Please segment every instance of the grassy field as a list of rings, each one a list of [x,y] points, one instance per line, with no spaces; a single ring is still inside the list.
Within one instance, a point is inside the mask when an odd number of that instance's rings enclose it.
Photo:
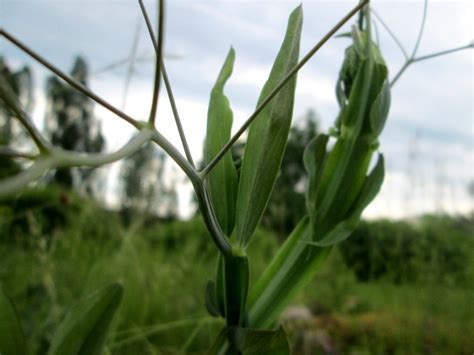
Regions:
[[[124,226],[118,213],[103,210],[91,202],[53,190],[34,192],[0,206],[0,280],[7,293],[15,300],[33,354],[46,353],[52,335],[70,305],[84,295],[107,283],[119,280],[125,287],[125,296],[107,348],[113,354],[202,354],[213,341],[222,324],[221,320],[209,316],[204,309],[204,286],[214,271],[216,254],[201,220],[164,222],[135,218],[135,223]],[[474,223],[472,218],[425,217],[413,223],[384,221],[364,223],[356,235],[333,253],[318,275],[297,299],[286,315],[284,323],[292,341],[294,354],[471,354],[474,350]],[[277,249],[279,242],[271,232],[260,230],[251,245],[251,283],[259,275]],[[377,270],[368,274],[364,270]]]

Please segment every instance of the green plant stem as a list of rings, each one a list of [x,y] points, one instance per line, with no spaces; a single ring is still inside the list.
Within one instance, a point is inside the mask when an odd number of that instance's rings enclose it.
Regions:
[[[191,165],[195,167],[191,152],[188,144],[177,108],[170,82],[165,66],[163,58],[161,56],[161,72],[163,79],[170,103],[175,121],[183,148],[185,152],[186,157]],[[159,48],[156,40],[152,25],[145,6],[144,5],[143,0],[139,0],[139,5],[147,27],[150,37],[156,53],[158,53]]]
[[[250,125],[258,115],[279,92],[290,79],[301,69],[322,46],[355,14],[369,2],[368,0],[362,1],[345,16],[300,60],[300,61],[275,87],[250,116],[236,133],[224,146],[215,157],[215,158],[208,163],[200,172],[201,177],[205,177],[223,157],[227,152],[240,137]]]
[[[152,139],[153,135],[153,131],[145,128],[120,149],[115,152],[107,154],[86,154],[63,150],[58,148],[53,148],[47,154],[39,155],[32,166],[15,176],[2,180],[0,187],[0,197],[2,197],[19,191],[32,182],[39,179],[47,171],[54,168],[82,166],[93,167],[100,166],[114,162],[132,154],[141,148],[144,144]]]
[[[158,37],[156,51],[156,59],[155,70],[154,85],[151,108],[150,110],[149,123],[154,126],[157,109],[159,95],[160,89],[160,82],[162,62],[162,53],[164,34],[163,36],[164,22],[164,0],[158,0]]]
[[[199,179],[197,183],[192,183],[198,200],[199,206],[204,221],[208,230],[209,231],[214,242],[220,251],[224,256],[232,254],[232,249],[230,244],[222,230],[219,224],[214,210],[207,190],[206,186],[198,176]]]

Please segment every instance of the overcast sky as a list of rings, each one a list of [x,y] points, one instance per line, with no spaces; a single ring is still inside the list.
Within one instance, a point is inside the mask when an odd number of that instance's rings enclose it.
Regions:
[[[467,191],[467,184],[474,179],[474,129],[473,106],[474,93],[473,50],[466,50],[411,66],[393,88],[391,112],[379,148],[386,155],[387,173],[382,192],[366,212],[367,217],[383,216],[398,217],[424,212],[442,211],[460,213],[474,207]],[[166,23],[165,59],[181,116],[194,155],[197,160],[201,157],[209,93],[231,44],[236,49],[236,61],[233,75],[225,88],[234,112],[234,132],[254,108],[260,91],[268,75],[284,34],[288,15],[301,1],[274,1],[175,0],[167,2]],[[98,74],[99,69],[129,56],[141,12],[136,0],[0,0],[0,25],[63,70],[70,71],[74,56],[81,54],[88,60],[92,72],[91,89],[115,105],[122,107],[126,66]],[[322,129],[326,130],[333,124],[337,111],[334,86],[348,41],[344,39],[331,39],[299,74],[294,113],[294,123],[309,109],[314,109],[319,116]],[[471,43],[474,37],[474,1],[430,1],[424,35],[418,52],[419,56]],[[343,16],[355,5],[356,1],[316,1],[303,1],[304,17],[301,51],[301,57]],[[375,1],[373,7],[396,34],[410,53],[416,40],[423,9],[423,1]],[[152,88],[153,60],[138,62],[131,84],[125,111],[138,119],[145,119],[148,114]],[[1,38],[0,52],[14,68],[28,63],[34,70],[37,91],[34,119],[41,126],[44,113],[45,101],[42,93],[48,72]],[[115,150],[130,137],[134,130],[108,112],[96,107],[107,141],[107,150]],[[381,46],[392,77],[403,63],[403,54],[379,23],[378,28]],[[157,128],[179,147],[179,141],[166,97],[161,96]],[[138,56],[150,56],[153,52],[144,24],[141,24],[138,48]],[[180,196],[185,211],[191,188],[185,185]],[[115,164],[103,169],[112,177],[116,176],[119,166]],[[154,20],[156,13],[155,1],[145,1]],[[117,187],[111,177],[109,197],[112,201]]]

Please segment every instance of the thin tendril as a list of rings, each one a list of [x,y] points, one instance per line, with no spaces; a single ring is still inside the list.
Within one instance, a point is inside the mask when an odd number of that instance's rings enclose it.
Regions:
[[[426,21],[427,10],[428,6],[428,0],[425,0],[424,3],[423,15],[420,29],[417,40],[412,53],[411,58],[412,59],[414,58],[420,45],[423,34]]]
[[[164,20],[164,0],[159,0],[158,11],[158,36],[156,54],[155,76],[154,81],[154,87],[150,112],[149,120],[150,124],[154,125],[157,109],[160,87],[160,83],[162,60],[162,52],[163,42],[164,34],[163,36]]]
[[[179,135],[187,158],[190,163],[193,167],[195,166],[184,131],[177,108],[173,93],[167,72],[164,63],[163,58],[161,63],[162,69],[162,74],[168,96]],[[155,39],[155,36],[152,25],[145,6],[142,0],[139,0],[139,4],[149,32],[152,43],[156,51],[158,51],[158,45]]]

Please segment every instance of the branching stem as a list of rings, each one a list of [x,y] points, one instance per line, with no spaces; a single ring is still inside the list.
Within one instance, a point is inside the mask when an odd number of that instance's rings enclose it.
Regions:
[[[191,152],[188,145],[175,100],[168,75],[164,63],[162,56],[161,59],[161,64],[162,72],[163,79],[170,103],[175,121],[177,127],[181,142],[183,146],[185,153],[187,159],[192,166],[195,167]],[[144,4],[143,0],[139,0],[139,4],[151,39],[156,53],[158,54],[158,46],[150,19],[148,13]]]
[[[405,61],[397,72],[394,76],[390,83],[390,87],[393,87],[399,79],[411,64],[441,56],[466,49],[474,48],[474,41],[466,45],[421,56],[416,57],[421,41],[423,34],[426,22],[428,5],[428,0],[425,0],[424,3],[423,13],[419,32],[417,38],[416,42],[411,55],[408,55],[408,53],[401,42],[384,21],[380,15],[376,11],[372,9],[371,11],[387,32],[392,38],[396,43],[402,52],[405,58]]]

